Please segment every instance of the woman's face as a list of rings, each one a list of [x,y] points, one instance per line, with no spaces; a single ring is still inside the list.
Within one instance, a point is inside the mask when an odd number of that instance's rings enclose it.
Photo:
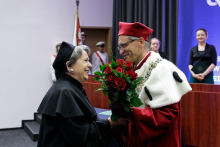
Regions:
[[[59,52],[60,46],[59,44],[57,47],[57,54]]]
[[[160,47],[160,43],[159,40],[155,39],[154,38],[151,42],[151,46],[150,44],[151,49],[155,52],[159,52],[158,51]]]
[[[203,30],[198,30],[196,33],[196,37],[199,43],[202,43],[206,41],[207,37],[207,36]]]
[[[77,60],[75,64],[70,67],[74,70],[74,72],[73,77],[79,81],[81,83],[82,83],[86,80],[88,80],[89,69],[92,67],[91,63],[89,62],[89,58],[87,52],[85,51],[83,51],[82,56]]]

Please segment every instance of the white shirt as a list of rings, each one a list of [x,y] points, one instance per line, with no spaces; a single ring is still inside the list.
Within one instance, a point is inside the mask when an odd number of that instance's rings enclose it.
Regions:
[[[52,66],[55,59],[54,55],[52,55],[51,58],[50,72],[52,79],[53,82],[56,82],[55,70],[54,70],[53,66]]]
[[[92,56],[92,74],[93,76],[95,71],[100,71],[100,65],[102,65],[102,64],[99,58],[96,54],[95,51]],[[108,63],[109,62],[108,55],[106,52],[102,53],[99,51],[97,51],[102,60],[103,60],[104,64]]]
[[[144,61],[144,59],[150,52],[149,50],[147,54],[147,55],[138,63],[136,67],[142,62],[143,59]]]

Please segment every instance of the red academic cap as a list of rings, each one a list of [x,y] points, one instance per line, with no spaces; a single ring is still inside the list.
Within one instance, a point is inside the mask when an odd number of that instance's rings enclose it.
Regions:
[[[141,23],[137,22],[133,23],[119,22],[119,31],[118,36],[124,35],[138,37],[138,38],[142,37],[146,40],[144,41],[148,41],[149,35],[154,31]]]

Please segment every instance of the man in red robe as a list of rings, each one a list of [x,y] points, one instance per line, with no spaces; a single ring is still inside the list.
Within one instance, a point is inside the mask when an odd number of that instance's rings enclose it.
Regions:
[[[129,23],[119,22],[118,44],[120,53],[124,58],[124,60],[132,62],[136,65],[136,72],[139,77],[143,77],[143,81],[137,86],[136,90],[143,105],[138,108],[133,107],[133,118],[126,128],[127,132],[125,134],[127,139],[126,146],[133,147],[181,147],[181,130],[180,113],[179,102],[182,96],[192,89],[191,88],[183,72],[178,69],[175,65],[170,62],[166,60],[161,58],[159,54],[149,51],[149,46],[148,39],[153,30],[142,24],[138,22],[134,23]]]

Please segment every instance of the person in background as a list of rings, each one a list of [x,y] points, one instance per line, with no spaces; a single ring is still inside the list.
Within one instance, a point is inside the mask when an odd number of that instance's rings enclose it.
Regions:
[[[82,44],[85,45],[86,37],[86,36],[85,32],[81,32]]]
[[[92,72],[93,76],[95,71],[100,71],[100,65],[103,65],[109,62],[108,55],[105,51],[104,53],[104,47],[105,43],[103,42],[99,42],[95,45],[98,47],[98,51],[94,52],[92,56]]]
[[[53,83],[55,83],[57,80],[56,76],[55,71],[52,65],[53,65],[55,59],[59,51],[61,43],[57,43],[56,46],[56,53],[54,53],[51,57],[51,62],[50,71]]]
[[[133,117],[130,121],[125,129],[124,133],[122,138],[126,138],[124,143],[129,147],[181,147],[181,129],[180,112],[179,103],[183,95],[192,90],[188,82],[186,77],[182,71],[177,68],[174,64],[167,60],[163,60],[158,53],[152,52],[154,51],[149,51],[150,47],[148,41],[149,36],[153,31],[153,30],[142,24],[138,22],[134,23],[119,22],[118,45],[119,54],[123,55],[125,61],[129,61],[135,64],[135,73],[137,73],[138,77],[142,77],[143,79],[141,83],[137,85],[135,91],[143,104],[139,107],[131,107],[131,112]],[[111,109],[118,110],[117,106]]]
[[[160,55],[163,59],[167,59],[167,57],[166,53],[165,53],[161,51],[160,50],[160,40],[156,38],[152,38],[150,41],[150,46],[151,50],[155,52],[155,53],[159,53]]]
[[[73,45],[63,42],[61,45],[60,50],[53,64],[54,69],[59,71],[63,73],[59,80],[50,88],[44,97],[37,111],[42,114],[42,117],[38,142],[38,147],[103,147],[107,147],[110,142],[111,138],[111,133],[110,131],[112,126],[124,125],[128,121],[124,118],[119,118],[117,121],[113,122],[110,117],[107,119],[99,119],[95,110],[90,102],[84,89],[83,88],[83,82],[88,79],[88,71],[92,66],[89,60],[88,54],[89,52],[87,46],[83,45],[75,47]]]
[[[85,45],[86,40],[86,36],[85,32],[81,32],[82,44]],[[92,73],[92,68],[90,68],[89,75],[93,74]],[[89,55],[89,60],[91,64],[91,54],[90,54]],[[91,50],[89,46],[88,47],[89,51],[90,49],[90,53],[91,53]]]
[[[207,37],[208,39],[208,34],[206,30],[202,28],[201,28],[196,31],[196,36],[198,43],[198,45],[197,45],[192,48],[191,47],[189,58],[189,70],[191,74],[189,83],[201,83],[214,84],[213,75],[213,69],[215,68],[217,60],[217,55],[216,50],[214,46],[207,43],[206,42]],[[204,72],[199,74],[195,74],[191,69],[192,69],[194,64],[199,60],[203,62],[204,64],[208,65],[208,67]]]

